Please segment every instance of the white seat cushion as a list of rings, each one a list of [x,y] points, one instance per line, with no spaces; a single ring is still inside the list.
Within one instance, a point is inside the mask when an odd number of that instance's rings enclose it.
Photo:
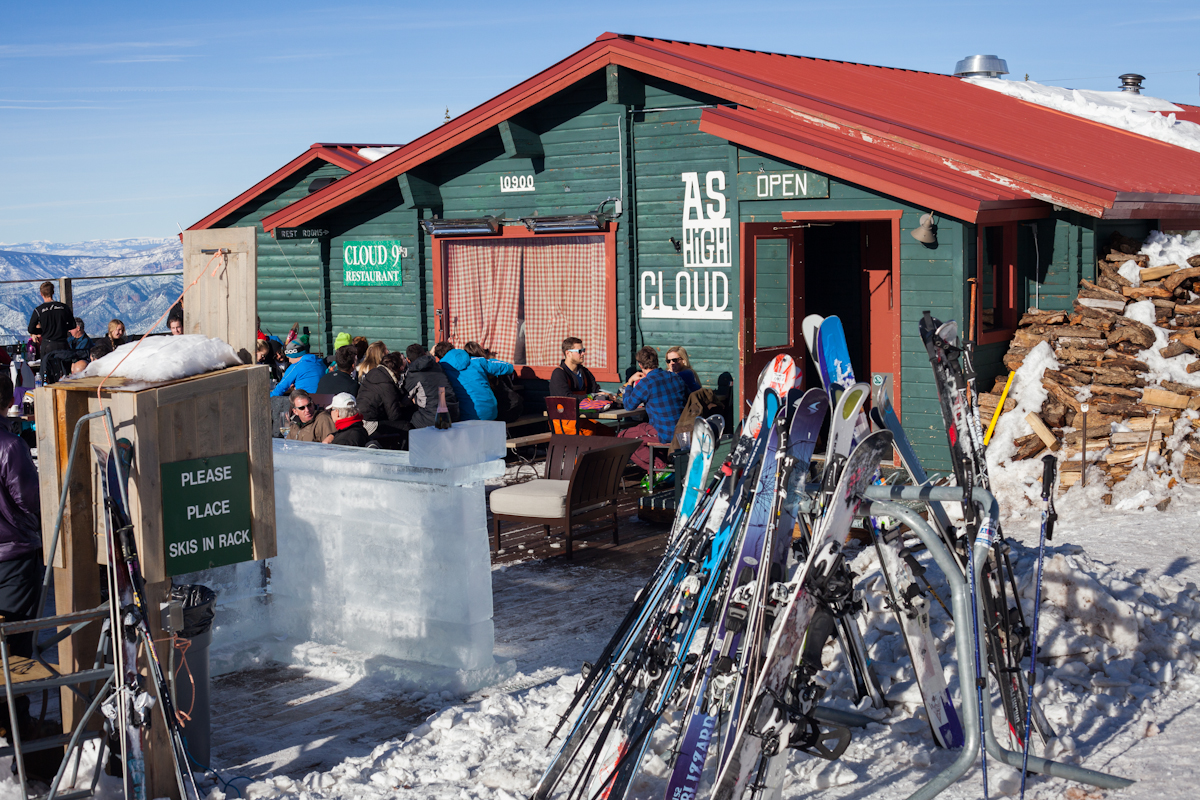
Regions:
[[[536,479],[529,481],[497,489],[490,494],[491,513],[538,518],[562,518],[566,512],[566,499],[570,480]]]

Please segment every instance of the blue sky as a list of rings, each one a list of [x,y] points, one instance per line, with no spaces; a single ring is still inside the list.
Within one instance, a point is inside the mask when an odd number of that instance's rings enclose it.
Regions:
[[[1193,0],[988,2],[683,2],[600,2],[320,4],[308,2],[104,3],[5,3],[0,34],[0,242],[167,236],[185,228],[318,141],[403,143],[441,124],[447,107],[456,116],[582,47],[606,30],[948,73],[960,57],[992,52],[1006,58],[1013,76],[1078,88],[1116,89],[1121,72],[1146,74],[1146,94],[1200,105],[1200,5]]]

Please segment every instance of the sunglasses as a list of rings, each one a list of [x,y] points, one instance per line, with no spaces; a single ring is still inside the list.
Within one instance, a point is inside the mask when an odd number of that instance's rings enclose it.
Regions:
[[[312,408],[311,404],[306,404],[304,405],[300,405],[294,406],[294,411],[306,411]]]
[[[574,348],[565,352],[573,352],[577,353],[582,354],[586,352],[586,348],[582,347],[578,348]]]
[[[667,358],[666,361],[668,364],[675,363],[681,363],[683,359],[679,358]]]

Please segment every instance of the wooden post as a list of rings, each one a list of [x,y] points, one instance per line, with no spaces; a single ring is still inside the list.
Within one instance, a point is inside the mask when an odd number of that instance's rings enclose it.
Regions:
[[[1080,413],[1083,419],[1082,428],[1081,451],[1082,455],[1081,472],[1081,484],[1086,488],[1087,460],[1087,417],[1089,405],[1086,401],[1080,405],[1081,410]]]

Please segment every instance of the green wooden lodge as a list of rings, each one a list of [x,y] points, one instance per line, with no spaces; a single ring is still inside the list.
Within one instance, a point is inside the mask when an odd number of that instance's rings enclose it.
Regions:
[[[258,310],[264,331],[281,334],[296,322],[311,329],[314,348],[328,350],[341,330],[402,349],[408,344],[475,340],[517,364],[536,403],[566,334],[584,338],[588,365],[602,382],[621,381],[640,345],[685,346],[705,386],[727,388],[740,408],[767,358],[787,351],[809,370],[799,323],[807,313],[841,316],[860,379],[892,380],[897,407],[923,459],[945,468],[945,435],[917,322],[924,310],[967,325],[976,286],[974,337],[981,383],[990,386],[1020,314],[1028,307],[1070,309],[1080,278],[1094,278],[1096,249],[1115,231],[1141,238],[1154,228],[1200,228],[1200,154],[1017,100],[949,76],[604,33],[585,48],[514,88],[404,146],[318,145],[192,227],[258,226]],[[935,241],[926,245],[911,236],[927,214],[936,225]]]

